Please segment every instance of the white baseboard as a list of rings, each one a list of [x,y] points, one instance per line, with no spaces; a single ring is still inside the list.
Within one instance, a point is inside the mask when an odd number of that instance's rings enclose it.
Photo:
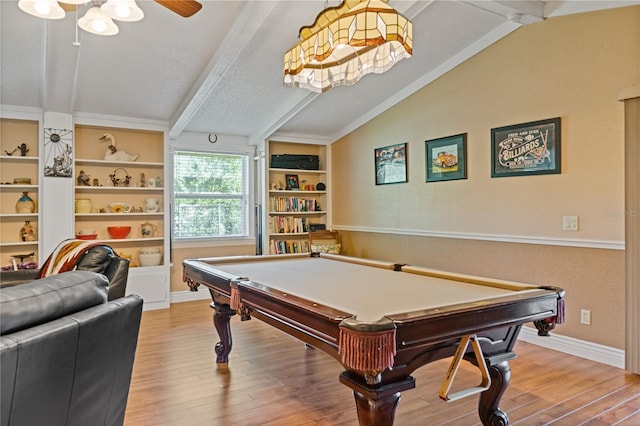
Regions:
[[[542,337],[537,335],[537,330],[530,327],[522,327],[519,337],[522,341],[550,349],[598,362],[622,369],[625,369],[625,351],[620,349],[610,347],[561,335],[553,334],[547,337]],[[185,291],[171,292],[171,303],[177,303],[208,299],[210,295],[208,291],[199,290],[198,292]]]
[[[199,300],[209,299],[211,298],[210,294],[208,290],[199,289],[199,290],[195,292],[189,291],[179,291],[170,293],[170,303],[177,303],[194,301]]]
[[[537,336],[537,330],[529,327],[523,327],[520,332],[519,339],[526,342],[550,349],[598,362],[623,369],[625,368],[625,351],[623,350],[573,338],[552,333],[547,337]]]

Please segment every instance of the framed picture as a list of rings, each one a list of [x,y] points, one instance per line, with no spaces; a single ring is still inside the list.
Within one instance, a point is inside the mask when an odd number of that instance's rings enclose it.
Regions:
[[[466,153],[467,133],[425,141],[426,182],[433,182],[463,179],[467,179],[467,166]]]
[[[286,189],[289,190],[293,189],[297,189],[299,188],[299,184],[298,175],[294,174],[285,174],[286,185]]]
[[[560,117],[491,129],[492,156],[491,154],[492,167],[491,176],[496,177],[516,176],[546,174],[559,174],[561,170],[561,146]]]
[[[375,179],[376,185],[400,183],[404,183],[408,181],[407,176],[407,163],[406,159],[407,143],[403,143],[374,149],[375,171]]]
[[[73,130],[48,128],[44,128],[44,156],[45,160],[44,171],[44,176],[49,177],[63,177],[70,178],[73,174]]]

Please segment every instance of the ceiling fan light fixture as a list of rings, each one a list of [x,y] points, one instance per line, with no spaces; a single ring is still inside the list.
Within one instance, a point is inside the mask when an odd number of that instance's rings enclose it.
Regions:
[[[107,2],[101,5],[100,9],[103,14],[113,19],[129,22],[134,22],[142,20],[144,17],[144,12],[138,6],[134,0],[108,0]]]
[[[98,35],[105,35],[105,36],[118,34],[119,30],[117,26],[110,17],[104,15],[101,11],[99,7],[91,7],[82,18],[78,19],[78,26],[88,32]]]
[[[300,42],[287,52],[284,57],[284,86],[289,87],[299,87],[318,93],[324,92],[335,86],[356,84],[365,74],[385,72],[402,59],[412,57],[412,23],[394,9],[386,4],[387,0],[345,0],[339,6],[327,8],[318,15],[313,25],[300,28]]]
[[[23,11],[29,14],[40,18],[49,19],[60,19],[64,18],[65,12],[59,4],[54,0],[20,0],[18,3],[18,7]]]

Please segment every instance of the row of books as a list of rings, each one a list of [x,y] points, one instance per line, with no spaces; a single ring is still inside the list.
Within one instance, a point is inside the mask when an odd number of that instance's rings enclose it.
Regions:
[[[270,219],[270,233],[299,233],[308,232],[308,225],[307,218],[296,217],[288,216],[271,216]]]
[[[309,252],[310,250],[310,245],[308,240],[272,240],[270,244],[270,254],[302,253]]]
[[[295,197],[271,197],[270,200],[271,205],[270,212],[309,212],[316,211],[318,205],[315,199],[310,199]]]

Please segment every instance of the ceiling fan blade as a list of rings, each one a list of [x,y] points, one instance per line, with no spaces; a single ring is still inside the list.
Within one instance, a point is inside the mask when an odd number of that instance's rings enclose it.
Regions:
[[[58,2],[58,3],[62,8],[66,12],[75,12],[76,8],[76,5],[62,2]]]
[[[183,17],[189,17],[195,14],[202,8],[202,4],[197,1],[193,0],[154,0],[158,3]]]

